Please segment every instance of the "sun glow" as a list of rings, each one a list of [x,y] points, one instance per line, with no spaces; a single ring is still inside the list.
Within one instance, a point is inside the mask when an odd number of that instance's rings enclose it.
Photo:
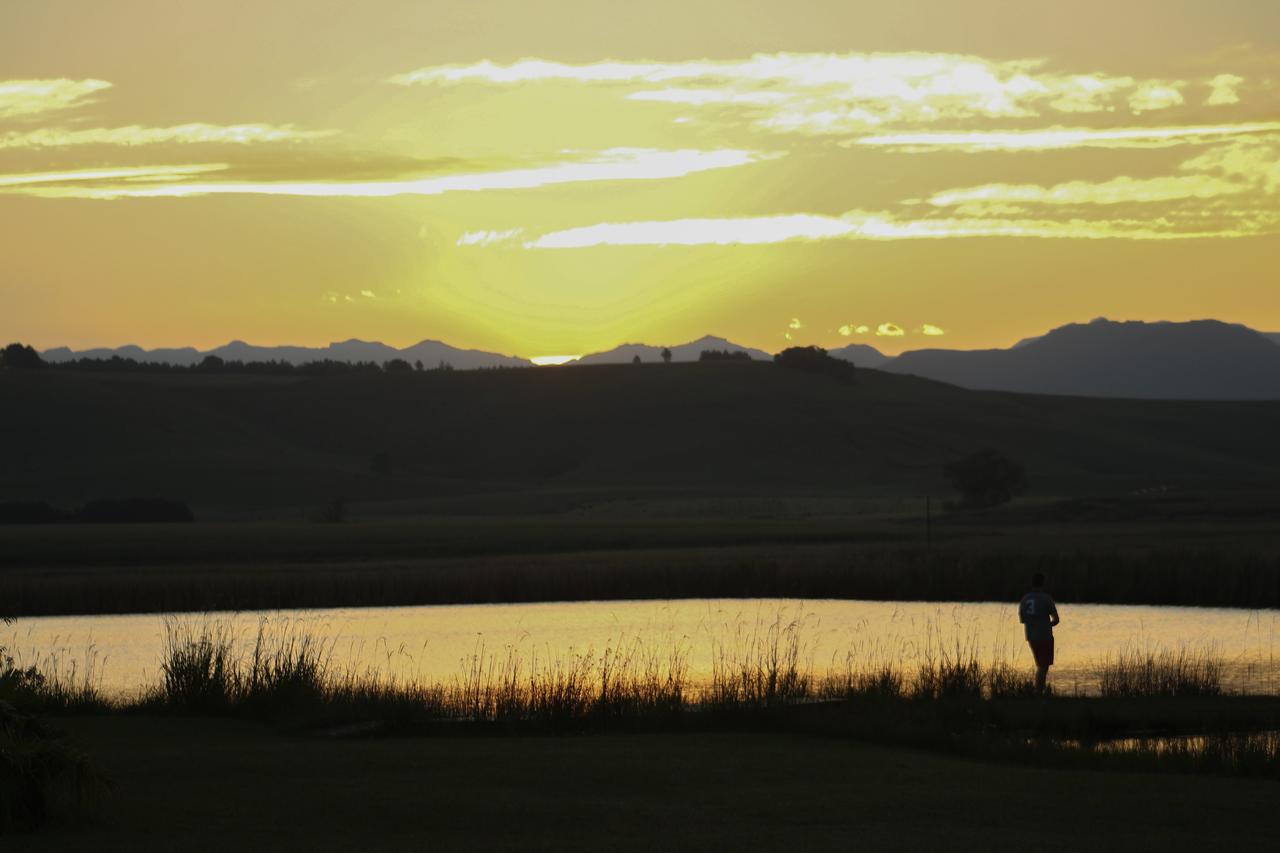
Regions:
[[[563,365],[577,360],[582,358],[582,354],[575,354],[571,355],[544,355],[531,357],[529,361],[538,366],[554,366]]]

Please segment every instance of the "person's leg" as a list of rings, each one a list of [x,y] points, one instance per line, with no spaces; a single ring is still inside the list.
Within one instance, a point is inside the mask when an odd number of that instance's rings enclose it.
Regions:
[[[1037,693],[1043,695],[1046,689],[1048,666],[1037,666],[1035,680],[1035,688]]]

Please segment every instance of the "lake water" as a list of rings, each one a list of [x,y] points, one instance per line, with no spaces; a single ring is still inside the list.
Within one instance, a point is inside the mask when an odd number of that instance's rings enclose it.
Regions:
[[[84,616],[25,618],[5,628],[5,643],[24,663],[39,663],[62,670],[93,668],[93,678],[109,693],[127,693],[158,680],[166,617],[197,625],[210,619],[231,627],[247,650],[264,618],[272,631],[299,629],[325,637],[331,644],[334,665],[344,670],[376,671],[408,679],[449,681],[476,657],[501,656],[512,650],[527,660],[556,660],[640,641],[650,648],[683,648],[693,680],[708,678],[717,649],[740,647],[777,625],[798,623],[805,662],[818,672],[850,662],[856,667],[890,663],[910,669],[930,655],[961,646],[975,650],[982,661],[1005,660],[1030,670],[1031,662],[1013,604],[971,603],[707,599],[670,601],[629,601],[366,608],[202,614]],[[1211,651],[1226,661],[1228,688],[1280,693],[1280,611],[1140,606],[1063,605],[1057,636],[1057,664],[1051,677],[1059,690],[1091,692],[1097,687],[1091,672],[1100,661],[1127,648]]]

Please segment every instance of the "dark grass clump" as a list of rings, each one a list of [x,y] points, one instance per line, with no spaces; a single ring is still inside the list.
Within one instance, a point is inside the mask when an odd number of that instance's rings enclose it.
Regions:
[[[1209,650],[1196,652],[1184,648],[1176,651],[1162,650],[1156,652],[1129,648],[1104,661],[1100,673],[1100,689],[1103,697],[1206,696],[1222,695],[1223,662]]]

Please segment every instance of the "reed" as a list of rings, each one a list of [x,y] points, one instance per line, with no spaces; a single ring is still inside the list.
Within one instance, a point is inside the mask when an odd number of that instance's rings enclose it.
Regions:
[[[1100,692],[1106,697],[1195,696],[1215,696],[1223,693],[1222,680],[1224,664],[1210,649],[1195,651],[1183,647],[1177,650],[1144,650],[1130,646],[1104,661],[1099,673]]]

